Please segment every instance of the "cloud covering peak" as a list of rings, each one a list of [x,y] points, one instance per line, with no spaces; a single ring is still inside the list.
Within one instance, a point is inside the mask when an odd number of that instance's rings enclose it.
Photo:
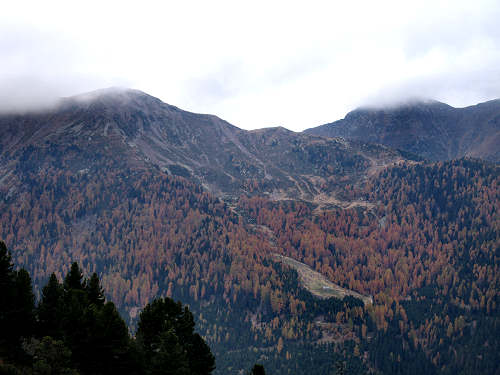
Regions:
[[[140,89],[167,102],[195,112],[213,113],[247,129],[276,125],[298,130],[343,117],[348,111],[361,105],[384,105],[414,97],[432,98],[460,107],[500,96],[500,4],[496,1],[423,1],[415,2],[386,1],[370,2],[312,1],[307,3],[289,1],[238,3],[227,1],[143,2],[113,1],[99,2],[90,0],[82,3],[59,1],[35,2],[12,2],[3,6],[0,21],[0,111],[44,107],[59,98],[104,87],[119,86]]]

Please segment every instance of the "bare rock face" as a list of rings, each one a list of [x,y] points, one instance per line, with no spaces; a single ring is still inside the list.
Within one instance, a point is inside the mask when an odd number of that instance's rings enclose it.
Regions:
[[[392,163],[402,159],[401,154],[384,147],[353,141],[326,138],[308,134],[291,132],[283,128],[272,128],[253,131],[242,130],[215,116],[186,112],[139,91],[112,88],[64,99],[53,109],[37,113],[4,115],[0,117],[0,168],[5,175],[14,166],[21,171],[58,165],[76,173],[101,167],[104,161],[113,160],[125,168],[139,169],[156,168],[193,180],[219,196],[231,197],[244,193],[264,193],[280,199],[293,198],[312,200],[320,194],[333,192],[344,186],[358,183],[376,166]]]
[[[344,119],[306,130],[305,133],[333,137],[343,137],[347,139],[378,143],[397,149],[416,154],[431,160],[447,160],[469,156],[499,162],[500,156],[500,100],[494,100],[473,106],[462,108],[454,108],[446,104],[434,101],[424,101],[412,102],[390,108],[362,108],[348,113]]]

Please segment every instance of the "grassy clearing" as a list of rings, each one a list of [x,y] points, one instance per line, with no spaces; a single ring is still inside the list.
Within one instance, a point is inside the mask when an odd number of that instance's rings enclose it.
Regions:
[[[320,298],[324,298],[324,299],[332,297],[342,299],[346,296],[350,295],[363,301],[365,305],[372,304],[373,301],[371,297],[362,295],[354,291],[340,287],[340,286],[331,282],[319,273],[315,271],[305,264],[288,257],[276,254],[275,255],[276,258],[283,263],[288,265],[296,270],[304,287],[314,295]]]

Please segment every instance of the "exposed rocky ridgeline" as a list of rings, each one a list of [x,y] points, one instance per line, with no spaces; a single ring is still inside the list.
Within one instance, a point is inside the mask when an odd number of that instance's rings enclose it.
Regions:
[[[331,137],[342,137],[346,139],[383,144],[389,147],[413,153],[432,160],[449,160],[469,156],[499,162],[500,156],[500,100],[494,100],[464,108],[454,108],[446,104],[435,101],[427,101],[413,102],[390,108],[361,108],[348,113],[344,119],[306,130],[305,133]]]
[[[14,164],[22,170],[41,168],[48,164],[63,166],[74,172],[85,172],[102,159],[115,159],[125,166],[137,169],[155,166],[170,174],[183,176],[203,185],[206,189],[220,196],[230,196],[254,192],[270,194],[275,198],[298,198],[310,200],[322,193],[331,193],[344,186],[358,183],[374,168],[401,160],[401,153],[382,147],[355,141],[345,141],[292,132],[282,128],[272,128],[253,131],[242,130],[215,116],[186,112],[139,91],[123,89],[107,89],[61,100],[56,108],[38,113],[0,116],[0,141],[3,175],[7,177]]]

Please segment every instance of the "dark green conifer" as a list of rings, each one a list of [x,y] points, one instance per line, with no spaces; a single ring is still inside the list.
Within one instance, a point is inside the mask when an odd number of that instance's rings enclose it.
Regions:
[[[127,326],[119,314],[115,306],[111,301],[101,306],[90,304],[87,313],[92,314],[93,319],[88,321],[90,324],[88,328],[90,333],[88,344],[83,350],[82,357],[87,358],[83,365],[87,373],[107,374],[114,373],[126,374],[131,373],[137,367],[133,357],[132,348]]]
[[[94,304],[100,306],[104,306],[105,298],[103,289],[101,286],[100,281],[98,275],[94,272],[91,277],[86,284],[85,288],[87,292],[88,299],[90,304]]]
[[[14,293],[15,297],[14,304],[16,312],[13,317],[13,323],[16,328],[19,336],[24,338],[29,337],[34,333],[35,315],[35,298],[33,293],[31,277],[25,269],[21,269],[15,273],[15,280]]]
[[[32,370],[32,375],[78,375],[78,372],[72,368],[71,357],[71,351],[65,346],[63,341],[54,340],[53,338],[46,336],[41,341],[34,339],[32,339],[26,348],[27,352],[33,357]]]
[[[251,371],[251,375],[265,375],[265,370],[263,365],[259,364],[255,364],[252,369]]]
[[[63,288],[54,273],[52,273],[46,286],[42,290],[42,294],[40,302],[37,309],[39,330],[39,334],[42,336],[50,336],[53,338],[61,338],[62,334],[61,328],[61,324],[63,316]]]
[[[185,348],[182,345],[173,328],[165,332],[160,333],[159,336],[158,349],[156,354],[152,357],[149,365],[150,369],[150,374],[159,375],[188,375],[195,374],[194,372],[190,372],[190,365]]]
[[[10,255],[4,242],[0,241],[0,358],[8,358],[15,361],[25,361],[24,353],[21,347],[22,339],[32,335],[34,327],[34,295],[32,289],[31,279],[28,272],[23,269],[14,272],[14,270]]]
[[[208,346],[198,334],[194,333],[194,319],[192,314],[187,307],[183,307],[181,303],[168,298],[164,299],[160,298],[147,305],[141,313],[139,318],[137,334],[137,339],[144,354],[147,366],[155,366],[159,363],[164,363],[169,356],[165,351],[175,352],[179,351],[178,345],[182,346],[182,350],[185,354],[189,369],[190,374],[195,375],[209,375],[215,368],[215,360]],[[173,374],[183,374],[184,368],[180,363],[177,372],[170,372]],[[148,370],[153,371],[152,367]]]
[[[64,280],[64,287],[65,291],[74,290],[84,290],[84,286],[83,275],[81,270],[77,263],[78,262],[73,262],[70,269],[69,273],[66,276]]]
[[[3,358],[7,356],[15,333],[13,330],[12,321],[15,314],[14,307],[14,296],[15,274],[13,271],[13,265],[11,260],[11,256],[4,242],[0,240],[0,332],[2,333],[0,336],[0,358]]]
[[[344,375],[345,373],[345,362],[341,361],[337,361],[335,365],[336,367],[336,375]]]
[[[0,240],[0,287],[4,287],[10,278],[12,274],[13,270],[13,266],[11,256],[4,242]]]
[[[203,339],[197,332],[192,337],[189,353],[190,368],[194,374],[207,375],[211,374],[212,371],[215,370],[215,358],[211,352],[209,347]]]

